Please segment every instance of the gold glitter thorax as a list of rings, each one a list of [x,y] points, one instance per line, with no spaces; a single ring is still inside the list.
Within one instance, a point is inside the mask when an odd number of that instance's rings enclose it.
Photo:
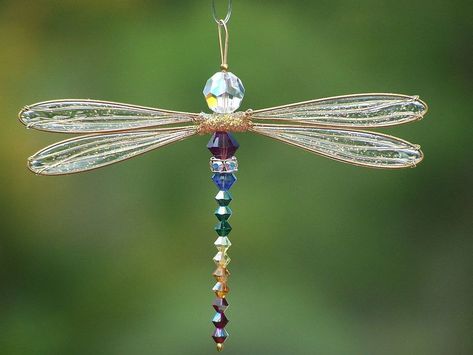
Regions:
[[[251,118],[252,110],[248,110],[245,112],[239,112],[223,114],[216,113],[210,114],[202,113],[195,119],[198,124],[198,129],[197,127],[198,134],[206,134],[213,133],[218,131],[235,132],[245,132],[250,130],[252,126]]]
[[[194,113],[95,100],[78,100],[72,99],[48,101],[26,106],[19,114],[19,119],[28,128],[44,131],[76,134],[80,136],[53,144],[39,151],[28,159],[28,169],[39,175],[66,175],[92,170],[129,159],[199,134],[213,134],[207,146],[213,156],[210,160],[212,179],[219,191],[215,198],[218,206],[214,213],[218,221],[214,229],[218,236],[214,244],[218,251],[213,260],[217,267],[213,274],[217,282],[212,289],[216,297],[212,306],[216,312],[212,320],[215,326],[212,336],[218,351],[222,350],[228,334],[225,328],[228,322],[226,315],[230,258],[228,253],[231,243],[228,236],[232,228],[228,221],[233,213],[229,205],[233,198],[229,191],[236,180],[234,173],[238,171],[238,161],[234,155],[239,146],[235,138],[230,132],[250,132],[269,137],[321,156],[357,166],[385,169],[398,169],[416,166],[424,158],[419,146],[398,138],[375,132],[369,129],[399,125],[419,120],[427,113],[428,107],[418,96],[384,93],[357,94],[332,97],[256,110],[238,111],[245,94],[245,89],[241,80],[229,71],[228,58],[229,33],[227,25],[230,18],[232,7],[229,0],[227,15],[221,19],[217,14],[214,1],[212,1],[213,16],[217,25],[220,51],[220,71],[214,74],[206,83],[203,92],[208,106],[212,113]]]

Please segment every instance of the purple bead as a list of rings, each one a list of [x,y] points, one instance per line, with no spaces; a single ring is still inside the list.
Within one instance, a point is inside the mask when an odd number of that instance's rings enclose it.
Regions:
[[[213,303],[213,308],[218,312],[223,312],[227,309],[229,305],[227,300],[225,299],[227,298],[216,298],[214,302]]]
[[[214,157],[221,159],[227,159],[231,158],[239,147],[239,145],[235,138],[228,132],[215,132],[212,136],[210,140],[207,145],[207,147],[210,151]]]
[[[213,181],[219,189],[221,191],[228,191],[232,186],[235,182],[237,180],[235,175],[231,173],[216,173],[212,175],[212,179]]]
[[[217,312],[213,318],[212,321],[214,324],[216,328],[225,328],[229,321],[223,312]]]
[[[229,334],[227,333],[225,329],[221,328],[216,328],[213,334],[212,333],[212,337],[217,344],[223,344],[226,340]]]

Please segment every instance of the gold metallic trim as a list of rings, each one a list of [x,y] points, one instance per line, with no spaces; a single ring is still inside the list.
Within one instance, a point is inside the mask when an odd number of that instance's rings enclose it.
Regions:
[[[234,112],[236,113],[222,114],[208,114],[202,113],[199,118],[198,134],[204,134],[213,133],[218,131],[235,132],[244,132],[248,131],[252,127],[251,116],[246,112]]]

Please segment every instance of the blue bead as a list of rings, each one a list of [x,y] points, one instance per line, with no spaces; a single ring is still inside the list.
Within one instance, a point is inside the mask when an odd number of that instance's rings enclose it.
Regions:
[[[212,179],[213,181],[221,191],[228,191],[232,186],[235,182],[237,180],[235,175],[231,173],[216,173],[212,175]]]

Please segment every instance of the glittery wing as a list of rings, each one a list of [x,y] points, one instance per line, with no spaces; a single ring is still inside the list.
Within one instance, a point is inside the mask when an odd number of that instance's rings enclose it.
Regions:
[[[320,99],[271,108],[253,111],[252,116],[253,121],[282,121],[293,124],[298,123],[327,127],[354,128],[367,128],[397,125],[421,119],[428,109],[426,104],[416,96],[409,96],[397,94],[360,94]]]
[[[114,133],[85,135],[60,142],[52,145],[41,150],[28,159],[28,166],[34,173],[42,175],[62,175],[76,173],[94,169],[125,160],[171,143],[179,141],[196,134],[197,128],[194,126],[180,128],[158,129],[142,131],[134,131]]]
[[[19,114],[19,120],[28,128],[53,132],[72,133],[88,133],[121,131],[157,127],[166,125],[187,123],[192,121],[198,114],[165,110],[104,101],[84,100],[55,100],[35,104],[25,107]]]
[[[424,158],[419,146],[391,136],[372,132],[297,126],[260,124],[254,123],[252,131],[284,142],[332,159],[355,165],[376,168],[384,168],[391,169],[413,167]]]

